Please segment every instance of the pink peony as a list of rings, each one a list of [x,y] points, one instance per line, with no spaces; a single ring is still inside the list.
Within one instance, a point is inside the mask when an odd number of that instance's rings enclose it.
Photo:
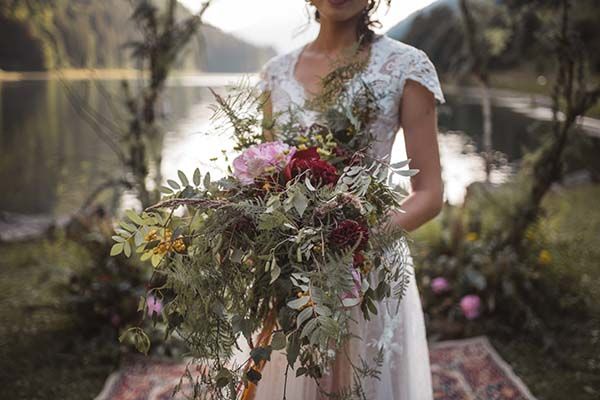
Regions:
[[[163,308],[163,304],[161,300],[152,295],[148,295],[146,301],[147,308],[147,312],[149,317],[152,317],[154,313],[159,314],[160,314]]]
[[[450,286],[448,282],[445,278],[441,277],[436,277],[438,278],[433,279],[431,283],[431,288],[434,293],[438,295],[447,292],[450,288]]]
[[[466,295],[461,299],[460,304],[461,309],[464,315],[467,319],[471,320],[475,319],[480,316],[481,310],[481,300],[479,296],[475,295]]]
[[[352,267],[351,268],[352,272],[352,276],[354,283],[354,285],[352,289],[342,295],[342,299],[355,298],[359,298],[359,297],[361,293],[362,282],[362,278],[360,273],[356,268]]]
[[[274,141],[251,146],[233,160],[234,175],[243,185],[248,185],[253,183],[254,179],[264,174],[267,168],[271,166],[281,170],[287,165],[297,148],[291,147],[280,141]]]

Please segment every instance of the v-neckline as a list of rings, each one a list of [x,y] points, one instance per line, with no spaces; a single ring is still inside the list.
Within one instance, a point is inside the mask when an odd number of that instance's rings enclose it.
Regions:
[[[314,94],[309,96],[309,93],[306,88],[296,77],[295,71],[301,55],[307,47],[309,43],[301,46],[291,55],[293,55],[288,73],[290,79],[298,88],[303,100],[305,101],[310,101],[315,98],[318,94]],[[375,45],[382,39],[384,35],[379,34],[375,34],[373,39],[369,46],[369,53],[366,62],[365,69],[368,69],[373,62],[374,56]]]

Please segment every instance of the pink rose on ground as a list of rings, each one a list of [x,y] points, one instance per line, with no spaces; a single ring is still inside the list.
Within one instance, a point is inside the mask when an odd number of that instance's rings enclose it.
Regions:
[[[352,279],[353,277],[354,284],[353,288],[349,291],[345,293],[342,295],[342,299],[355,298],[359,298],[361,293],[362,282],[362,278],[360,273],[356,268],[352,267],[351,266]]]
[[[468,319],[471,320],[475,319],[480,316],[481,312],[481,300],[479,296],[475,295],[467,295],[462,298],[460,302],[460,306],[464,316]]]
[[[151,317],[155,312],[158,316],[160,314],[163,308],[163,304],[161,300],[156,297],[152,295],[148,295],[146,300],[147,310],[148,316]]]
[[[438,295],[447,292],[450,288],[450,286],[448,282],[445,278],[441,277],[436,277],[438,278],[433,279],[431,283],[431,288],[434,293]]]
[[[251,146],[233,160],[234,175],[242,184],[247,185],[252,184],[256,178],[265,173],[267,168],[272,166],[278,170],[282,170],[290,160],[296,150],[296,147],[291,147],[280,141],[274,141]]]

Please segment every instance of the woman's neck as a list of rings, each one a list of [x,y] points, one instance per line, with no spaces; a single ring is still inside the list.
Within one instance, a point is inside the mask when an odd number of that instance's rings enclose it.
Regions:
[[[320,22],[320,29],[317,37],[309,46],[310,50],[319,53],[327,54],[331,55],[340,53],[343,50],[353,45],[357,42],[357,26],[360,15],[350,20],[339,22],[328,21],[323,18]]]

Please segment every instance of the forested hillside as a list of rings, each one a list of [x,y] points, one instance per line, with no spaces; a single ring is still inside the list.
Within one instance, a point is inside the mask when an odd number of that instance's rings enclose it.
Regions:
[[[9,70],[45,70],[58,67],[83,68],[112,68],[133,67],[132,61],[124,45],[138,37],[135,25],[130,21],[131,7],[127,0],[1,0],[0,5],[0,69]],[[272,49],[253,46],[227,34],[214,27],[208,25],[203,27],[197,41],[193,41],[178,67],[188,69],[198,69],[214,72],[245,72],[257,70],[266,59],[275,53]],[[178,13],[183,16],[189,12],[182,7]]]
[[[441,73],[458,72],[465,65],[466,41],[464,36],[461,16],[458,4],[459,0],[439,0],[428,7],[413,14],[388,31],[388,35],[396,39],[413,45],[426,51]],[[544,73],[553,68],[553,60],[548,57],[551,44],[550,38],[544,42],[540,36],[551,21],[545,19],[544,14],[535,13],[535,3],[548,3],[549,0],[531,0],[531,11],[520,16],[518,27],[511,33],[502,51],[491,60],[491,69],[496,70],[528,69],[538,73]],[[591,67],[596,73],[600,73],[600,11],[597,0],[576,0],[572,11],[574,31],[580,35],[591,62]],[[495,2],[487,0],[470,0],[471,5],[489,18],[490,35],[498,34],[510,19],[516,16],[517,4],[521,0],[503,0]],[[501,2],[508,8],[498,7]],[[492,28],[499,28],[495,32]]]

